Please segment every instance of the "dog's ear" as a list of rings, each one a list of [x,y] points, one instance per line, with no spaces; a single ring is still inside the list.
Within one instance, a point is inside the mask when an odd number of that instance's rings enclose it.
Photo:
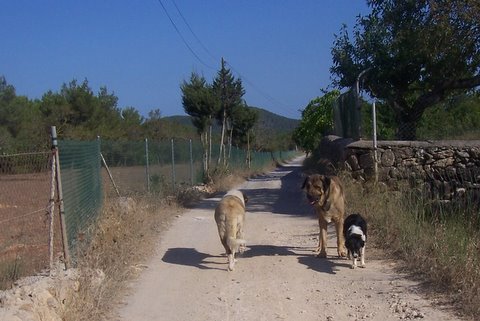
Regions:
[[[329,193],[330,189],[331,182],[331,178],[328,176],[323,176],[322,178],[323,188],[325,193]]]
[[[302,185],[301,189],[305,189],[306,185],[310,178],[311,177],[307,176],[304,181]]]
[[[245,205],[248,201],[248,198],[246,194],[242,192],[243,197]]]
[[[329,201],[330,197],[331,178],[328,176],[323,176],[322,179],[323,187],[323,191],[325,195],[325,202],[323,206],[323,208],[326,212],[327,211],[329,210],[331,206],[331,202]]]

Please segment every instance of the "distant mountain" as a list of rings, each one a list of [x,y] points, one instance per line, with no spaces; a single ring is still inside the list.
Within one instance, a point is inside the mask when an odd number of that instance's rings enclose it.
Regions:
[[[279,133],[286,133],[291,132],[297,127],[300,122],[299,120],[288,118],[271,112],[261,108],[254,107],[250,107],[258,112],[258,121],[256,125],[257,128],[261,128],[264,130],[270,130]],[[191,121],[191,117],[187,115],[178,115],[174,116],[170,116],[164,117],[161,119],[187,126],[193,126]]]
[[[278,132],[291,132],[299,125],[300,121],[295,119],[288,118],[271,112],[261,108],[255,107],[250,107],[258,112],[259,117],[258,118],[257,126],[262,128],[274,130]]]

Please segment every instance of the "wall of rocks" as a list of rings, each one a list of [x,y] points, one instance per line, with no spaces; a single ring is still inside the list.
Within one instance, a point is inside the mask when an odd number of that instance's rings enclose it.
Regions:
[[[373,181],[377,175],[379,182],[393,188],[398,187],[402,183],[407,183],[411,187],[420,187],[436,199],[449,200],[458,196],[472,193],[476,196],[480,195],[480,141],[377,141],[376,157],[377,161],[375,167],[375,152],[372,141],[350,141],[337,137],[329,137],[322,143],[337,151],[343,163],[337,165],[350,172],[355,179],[365,181]]]

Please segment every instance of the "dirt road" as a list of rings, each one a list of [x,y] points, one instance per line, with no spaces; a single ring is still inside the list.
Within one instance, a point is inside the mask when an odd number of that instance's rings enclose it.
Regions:
[[[411,319],[436,320],[459,320],[448,310],[422,298],[417,284],[394,272],[391,262],[370,257],[368,245],[366,252],[366,268],[351,270],[349,261],[337,258],[333,226],[329,226],[328,259],[317,259],[312,252],[318,241],[318,225],[312,210],[305,201],[300,189],[302,182],[299,159],[264,176],[249,180],[239,187],[248,195],[246,235],[248,251],[239,258],[234,272],[228,272],[226,261],[213,218],[213,209],[220,198],[205,199],[195,208],[178,217],[159,243],[157,253],[132,288],[132,294],[125,299],[117,320],[140,321],[156,320],[175,321],[196,320],[200,321],[321,320],[388,320]]]

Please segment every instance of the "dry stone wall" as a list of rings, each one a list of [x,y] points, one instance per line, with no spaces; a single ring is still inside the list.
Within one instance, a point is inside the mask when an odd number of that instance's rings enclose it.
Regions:
[[[421,187],[435,199],[448,200],[466,194],[472,194],[477,197],[480,195],[480,141],[381,141],[377,142],[376,159],[377,170],[375,174],[375,152],[372,141],[360,141],[345,143],[345,139],[331,136],[323,140],[321,144],[327,144],[322,149],[329,148],[342,154],[341,158],[342,163],[337,165],[350,172],[355,179],[366,181],[374,180],[376,174],[380,183],[395,188],[402,182],[406,182],[412,187]],[[339,146],[344,146],[343,150],[339,151]]]

